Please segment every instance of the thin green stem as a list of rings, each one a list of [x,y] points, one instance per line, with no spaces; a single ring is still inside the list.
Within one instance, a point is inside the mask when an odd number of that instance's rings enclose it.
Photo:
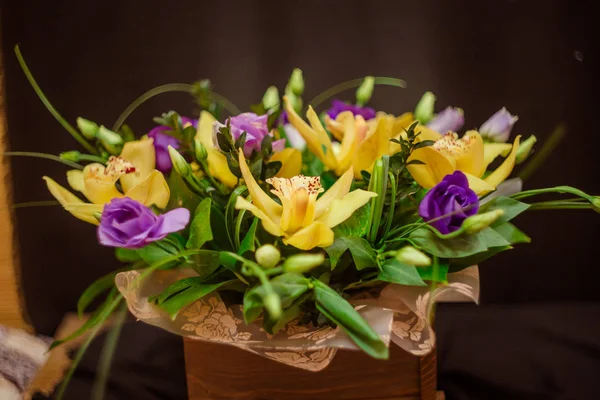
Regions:
[[[541,149],[536,153],[519,174],[519,177],[524,181],[531,177],[544,163],[565,136],[565,128],[562,124],[557,126],[550,136],[545,142]]]
[[[268,276],[279,275],[283,273],[284,271],[283,267],[279,266],[281,267],[277,267],[266,270],[265,273]]]
[[[80,154],[79,157],[80,160],[90,161],[97,162],[104,164],[108,161],[104,158],[99,156],[86,154]]]
[[[45,159],[55,161],[75,169],[83,169],[84,167],[83,165],[67,160],[62,159],[58,156],[51,154],[35,152],[11,151],[9,152],[0,153],[1,154],[7,156],[14,156],[31,157]]]
[[[56,206],[60,206],[60,203],[57,201],[32,201],[30,202],[15,203],[10,207],[14,209],[25,208],[35,207]]]
[[[241,243],[240,234],[242,221],[246,211],[245,209],[241,209],[238,214],[236,221],[236,223],[234,235],[235,248],[239,250]]]
[[[97,153],[96,149],[71,125],[64,119],[52,105],[44,94],[32,75],[22,55],[18,43],[14,49],[18,61],[24,73],[35,92],[47,109],[53,116],[71,135],[77,141],[90,153],[95,154]]]
[[[136,99],[123,111],[114,124],[112,130],[117,133],[131,113],[148,100],[158,95],[171,92],[180,92],[193,93],[194,89],[194,85],[182,83],[170,83],[153,88],[144,93]],[[211,95],[228,111],[233,115],[241,114],[241,112],[234,104],[224,97],[216,93],[211,91]]]
[[[359,78],[340,83],[324,91],[309,101],[308,104],[313,106],[315,109],[322,103],[328,99],[342,92],[350,89],[359,87],[365,78]],[[406,82],[400,79],[388,77],[375,77],[374,79],[375,85],[381,85],[406,88]]]
[[[390,184],[391,192],[390,207],[387,215],[388,217],[384,229],[380,243],[384,240],[391,227],[391,225],[395,211],[396,200],[397,194],[397,188],[395,175],[392,171],[388,171],[388,176]]]
[[[512,195],[508,197],[518,200],[530,197],[544,194],[555,193],[563,194],[566,193],[574,195],[584,199],[588,201],[592,201],[593,197],[578,189],[573,187],[567,186],[556,186],[558,187],[540,189],[536,189],[524,191]]]
[[[593,208],[591,204],[575,204],[553,205],[545,205],[541,203],[533,203],[529,209],[530,210],[576,210],[591,209]]]

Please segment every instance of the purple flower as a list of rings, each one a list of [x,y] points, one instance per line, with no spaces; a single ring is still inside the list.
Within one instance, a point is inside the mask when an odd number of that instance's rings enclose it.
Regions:
[[[246,157],[250,157],[253,151],[260,151],[263,140],[265,136],[270,135],[268,127],[268,114],[259,115],[249,112],[235,116],[228,119],[232,136],[235,141],[241,136],[243,132],[246,132],[246,140],[244,146],[244,153]],[[279,152],[285,148],[285,139],[279,139],[272,142],[272,148],[274,152]],[[216,124],[214,128],[218,129],[224,125]],[[214,140],[216,146],[218,146],[217,140]]]
[[[464,123],[464,115],[462,109],[452,107],[448,107],[436,115],[426,126],[440,133],[456,132],[463,127]]]
[[[427,222],[449,214],[453,214],[446,217],[431,222],[431,225],[437,229],[441,234],[447,234],[455,231],[459,229],[466,218],[477,213],[479,205],[479,201],[475,192],[469,188],[468,182],[467,178],[463,172],[457,170],[453,173],[445,176],[442,181],[432,188],[425,196],[421,202],[419,208],[419,215]]]
[[[503,108],[490,117],[486,122],[484,122],[480,128],[479,132],[481,136],[491,141],[498,142],[504,142],[508,141],[512,128],[518,119],[518,117],[511,115],[503,106]]]
[[[97,233],[99,242],[104,246],[134,249],[143,247],[149,243],[163,239],[169,234],[185,228],[190,218],[190,211],[184,208],[179,208],[158,216],[148,207],[130,198],[116,198],[104,206],[100,224]]]
[[[327,115],[334,120],[340,112],[349,111],[354,115],[360,115],[366,120],[372,119],[376,117],[376,113],[374,109],[367,107],[363,107],[346,103],[339,100],[333,100],[331,108],[327,111]]]
[[[169,145],[176,149],[180,147],[181,142],[177,139],[163,132],[171,130],[173,128],[166,126],[157,126],[148,133],[148,137],[152,138],[156,154],[156,168],[165,174],[168,174],[172,168],[172,163],[168,151],[168,147]],[[186,117],[181,117],[181,122],[184,127],[189,124],[195,127],[197,126],[197,120]]]

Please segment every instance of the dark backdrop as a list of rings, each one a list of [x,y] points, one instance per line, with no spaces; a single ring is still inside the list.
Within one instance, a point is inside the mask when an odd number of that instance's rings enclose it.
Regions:
[[[11,149],[54,153],[74,149],[77,145],[46,111],[29,86],[11,50],[18,43],[36,79],[58,110],[71,122],[79,115],[110,126],[131,100],[155,85],[211,78],[216,91],[243,108],[258,100],[270,83],[283,87],[293,67],[303,68],[306,84],[306,100],[338,82],[367,75],[399,77],[407,81],[407,89],[376,88],[373,105],[394,113],[412,109],[422,93],[431,89],[438,97],[438,109],[451,104],[466,109],[466,128],[477,127],[502,105],[521,117],[513,132],[526,135],[534,133],[542,143],[559,123],[564,123],[568,134],[542,169],[524,184],[529,188],[568,184],[592,193],[600,193],[598,114],[598,47],[594,37],[599,33],[595,1],[466,1],[179,1],[3,1],[2,32],[7,82],[8,119]],[[578,302],[598,301],[596,256],[600,217],[589,211],[535,212],[519,218],[518,225],[534,239],[533,243],[499,255],[481,266],[483,307],[469,311],[469,321],[487,317],[496,304],[565,303],[568,310]],[[19,209],[16,214],[23,282],[28,309],[34,325],[43,333],[51,334],[66,311],[74,309],[77,296],[93,279],[115,268],[112,252],[97,245],[93,227],[80,222],[57,207]],[[52,199],[40,177],[45,173],[65,183],[63,166],[45,160],[12,159],[15,202]],[[128,122],[141,135],[152,126],[151,118],[171,108],[188,115],[194,107],[186,94],[170,94],[151,100],[133,114]],[[440,324],[453,321],[451,312],[464,309],[441,308]],[[471,328],[457,325],[451,333],[460,337]]]

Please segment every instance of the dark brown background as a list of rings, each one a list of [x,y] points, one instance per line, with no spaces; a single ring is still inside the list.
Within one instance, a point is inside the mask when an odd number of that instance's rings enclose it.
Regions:
[[[76,144],[44,109],[19,69],[11,50],[17,42],[37,80],[58,110],[72,122],[79,115],[110,126],[130,101],[151,87],[170,82],[188,82],[207,77],[212,79],[216,91],[243,108],[258,100],[269,83],[283,87],[293,66],[304,69],[307,100],[337,82],[367,75],[400,77],[408,82],[408,89],[376,88],[373,105],[395,113],[411,109],[426,89],[438,95],[438,109],[450,104],[466,109],[466,128],[477,127],[502,105],[521,117],[513,132],[528,135],[534,132],[542,143],[560,122],[567,126],[567,136],[542,170],[525,184],[530,188],[568,184],[600,195],[600,133],[598,129],[598,15],[594,1],[313,1],[84,1],[22,1],[2,2],[2,34],[6,68],[10,143],[11,149],[57,153],[76,148]],[[515,370],[515,365],[499,366],[516,346],[515,357],[537,342],[542,325],[561,330],[555,342],[568,349],[579,347],[563,337],[574,330],[588,336],[597,325],[598,278],[597,246],[600,216],[591,212],[534,212],[516,221],[535,241],[499,256],[481,266],[483,307],[444,307],[439,314],[442,375],[447,369],[452,385],[474,371],[490,377],[507,376],[493,384],[498,391],[515,381],[507,371]],[[82,223],[56,207],[22,209],[16,212],[23,282],[29,313],[38,331],[51,334],[65,312],[74,308],[78,295],[93,279],[115,268],[112,252],[97,245],[93,227]],[[12,164],[15,202],[51,199],[40,177],[44,173],[64,182],[65,167],[51,162],[15,158]],[[185,94],[166,94],[147,103],[128,120],[140,135],[152,126],[151,117],[171,108],[188,115],[194,107]],[[523,378],[523,387],[510,389],[528,394],[537,383],[553,394],[552,383],[561,387],[560,393],[572,393],[562,387],[561,373],[552,370],[541,382]],[[561,366],[567,358],[551,361],[549,355],[538,362]],[[540,370],[534,362],[525,365],[526,373],[537,374]],[[509,347],[507,336],[528,338]],[[577,386],[584,375],[578,374],[565,387]],[[599,354],[585,349],[584,353],[596,360]],[[585,345],[600,347],[595,340]],[[465,380],[476,387],[474,379]]]

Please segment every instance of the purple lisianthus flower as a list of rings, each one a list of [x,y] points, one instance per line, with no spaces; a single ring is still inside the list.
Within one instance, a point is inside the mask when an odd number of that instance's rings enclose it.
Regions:
[[[353,115],[358,115],[362,116],[365,120],[369,120],[376,117],[376,111],[372,108],[349,104],[339,100],[333,100],[331,108],[327,111],[327,115],[334,120],[341,112],[348,111],[352,112]]]
[[[163,132],[171,130],[172,128],[168,126],[157,126],[150,131],[147,135],[154,140],[154,145],[156,156],[156,168],[164,174],[168,174],[172,168],[172,162],[168,150],[169,145],[178,150],[181,144],[179,140]],[[197,127],[197,120],[186,117],[181,117],[181,122],[184,127],[190,124],[195,127]]]
[[[448,216],[431,222],[431,226],[435,227],[441,234],[447,234],[455,231],[459,229],[466,218],[477,213],[479,205],[479,201],[475,192],[469,188],[468,180],[464,173],[458,170],[453,173],[445,176],[442,181],[432,188],[425,196],[421,202],[419,208],[419,215],[427,222],[446,215]]]
[[[464,123],[464,114],[462,110],[458,108],[452,107],[448,107],[436,115],[426,126],[440,133],[456,132],[463,127]]]
[[[178,208],[158,216],[148,207],[130,198],[116,198],[104,206],[100,224],[97,231],[98,239],[101,244],[107,246],[134,249],[143,247],[149,243],[163,239],[169,234],[183,229],[188,224],[190,217],[190,211],[184,208]]]
[[[480,128],[479,132],[482,137],[495,142],[507,142],[509,138],[513,125],[518,121],[518,117],[510,114],[507,109],[503,107],[503,108],[490,117],[486,122],[484,122]]]
[[[246,112],[229,118],[226,123],[228,122],[230,126],[230,132],[235,141],[241,136],[243,132],[246,132],[246,140],[244,144],[244,153],[246,157],[250,157],[253,151],[260,151],[263,139],[268,135],[271,135],[268,128],[268,114],[259,115],[250,112]],[[285,148],[285,139],[279,139],[272,142],[272,148],[274,152],[279,152]],[[212,133],[215,135],[219,128],[225,126],[216,122]],[[214,138],[215,145],[219,146],[215,136]]]

